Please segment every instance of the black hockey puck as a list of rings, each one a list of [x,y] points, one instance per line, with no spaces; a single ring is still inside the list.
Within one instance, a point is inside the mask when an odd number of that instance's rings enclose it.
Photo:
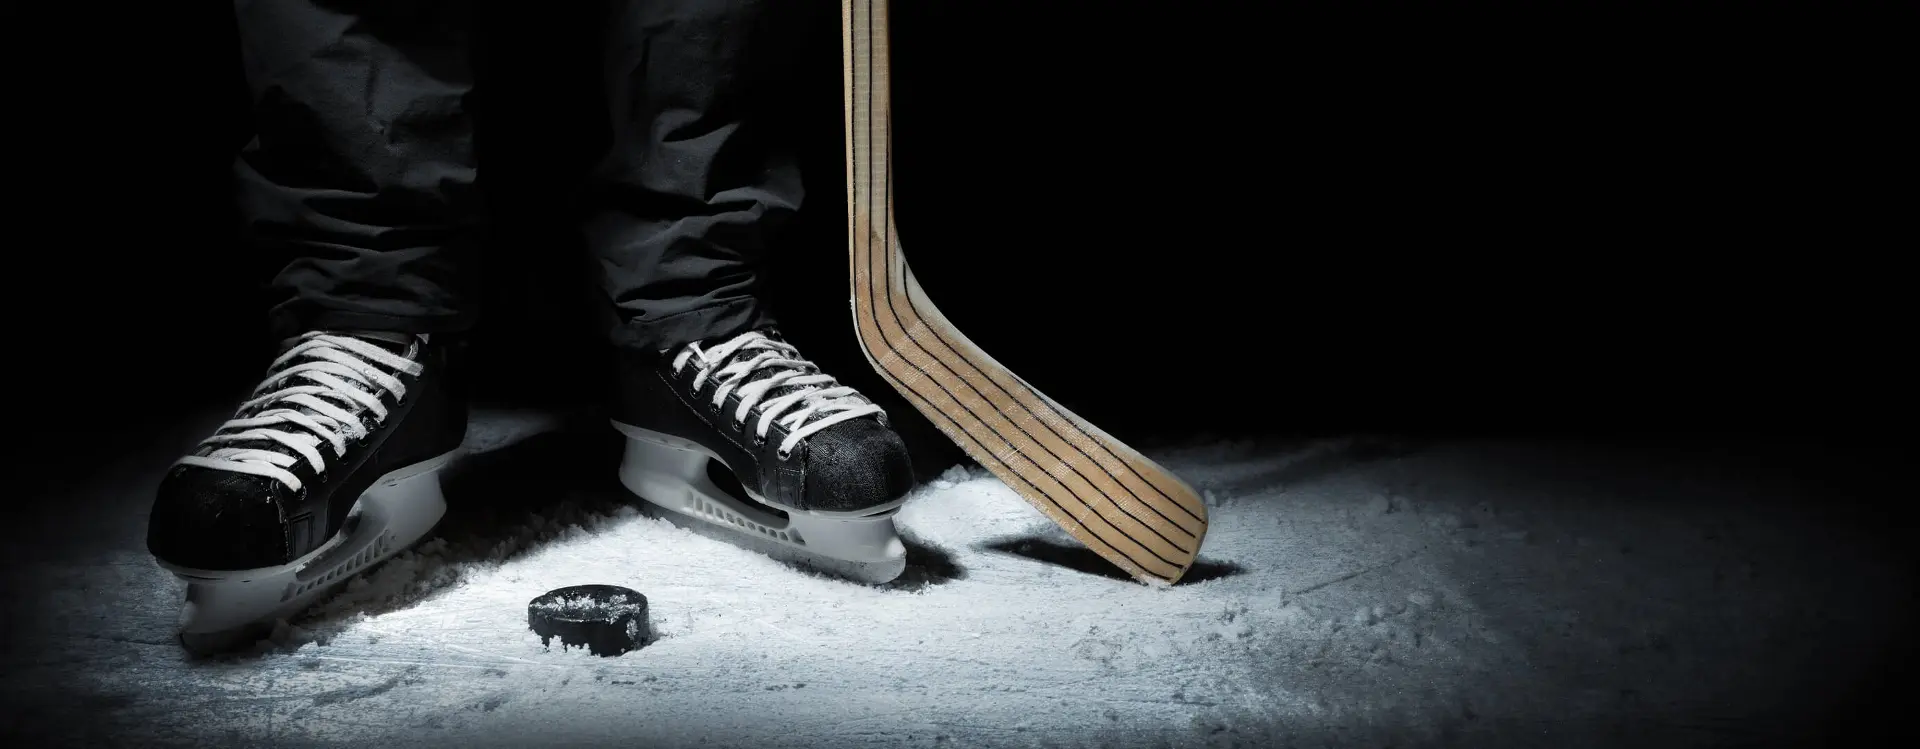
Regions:
[[[581,647],[598,656],[616,656],[644,646],[649,634],[648,603],[643,595],[627,588],[609,585],[582,585],[553,590],[532,600],[528,608],[529,626],[545,646],[550,647],[552,639],[560,639],[563,648]]]

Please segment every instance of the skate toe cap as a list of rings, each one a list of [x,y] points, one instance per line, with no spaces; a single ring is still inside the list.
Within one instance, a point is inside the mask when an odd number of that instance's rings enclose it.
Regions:
[[[289,552],[286,515],[291,499],[280,485],[262,477],[176,465],[160,483],[149,518],[148,550],[163,561],[182,567],[205,570],[252,569],[286,563]]]
[[[807,509],[838,512],[854,511],[893,502],[911,490],[913,483],[912,465],[904,441],[891,429],[874,420],[862,418],[838,424],[811,437],[806,451],[805,505]]]

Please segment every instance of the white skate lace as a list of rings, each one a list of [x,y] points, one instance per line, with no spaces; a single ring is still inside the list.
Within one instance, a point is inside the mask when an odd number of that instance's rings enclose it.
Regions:
[[[304,458],[317,474],[326,472],[326,460],[319,449],[324,443],[336,458],[345,454],[349,441],[364,438],[370,430],[350,409],[358,405],[372,413],[377,423],[385,421],[389,410],[377,394],[385,391],[397,399],[405,395],[405,385],[393,372],[418,376],[421,364],[350,335],[310,332],[273,362],[266,377],[231,418],[203,442],[194,454],[179,459],[178,464],[256,475],[275,479],[293,491],[301,490],[302,480],[288,469]],[[283,446],[293,454],[254,446],[232,446],[236,443],[264,441]]]
[[[692,384],[696,392],[710,378],[718,384],[711,398],[714,408],[722,407],[728,395],[737,391],[741,399],[732,420],[741,425],[758,408],[759,416],[752,433],[757,442],[764,443],[771,425],[777,423],[790,432],[777,448],[778,457],[785,460],[802,440],[838,423],[866,416],[885,418],[884,410],[850,387],[839,385],[833,376],[824,374],[812,363],[803,359],[792,345],[750,331],[704,351],[697,343],[682,348],[671,363],[677,373],[692,361],[699,361],[699,371]],[[785,394],[767,398],[775,389],[789,389]],[[748,382],[753,375],[763,372],[772,373]]]

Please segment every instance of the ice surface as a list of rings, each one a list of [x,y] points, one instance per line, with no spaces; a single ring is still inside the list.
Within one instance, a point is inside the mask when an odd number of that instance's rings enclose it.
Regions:
[[[898,516],[912,543],[907,575],[878,589],[817,577],[636,512],[600,483],[567,479],[566,447],[450,488],[498,492],[514,500],[445,524],[434,539],[382,566],[242,658],[190,663],[168,637],[181,592],[139,546],[140,526],[8,574],[33,577],[41,618],[20,621],[7,658],[7,703],[35,709],[14,724],[102,743],[129,734],[182,745],[919,747],[1420,746],[1528,737],[1556,747],[1672,744],[1767,735],[1769,708],[1818,699],[1819,684],[1838,685],[1884,632],[1862,606],[1871,596],[1826,584],[1838,576],[1864,589],[1885,578],[1868,551],[1811,546],[1809,519],[1736,482],[1706,484],[1605,463],[1528,472],[1553,457],[1512,445],[1440,444],[1392,451],[1352,440],[1309,443],[1226,443],[1167,450],[1154,455],[1202,489],[1213,519],[1200,564],[1181,586],[1141,587],[1105,566],[987,473],[956,468],[920,489]],[[527,626],[527,602],[554,588],[580,584],[624,585],[648,597],[656,642],[614,659],[543,646]],[[477,423],[469,446],[501,458],[554,423],[536,415],[491,412]],[[157,456],[97,489],[144,519],[144,490],[166,463]],[[1782,697],[1783,674],[1812,678],[1807,695]],[[1893,580],[1871,595],[1897,595]]]

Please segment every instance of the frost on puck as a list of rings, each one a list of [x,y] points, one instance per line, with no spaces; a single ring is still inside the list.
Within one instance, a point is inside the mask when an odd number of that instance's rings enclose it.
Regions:
[[[562,648],[581,647],[596,655],[605,657],[616,656],[644,646],[649,634],[648,603],[643,595],[630,589],[609,585],[583,585],[556,589],[533,599],[528,606],[528,623],[533,632],[540,637],[543,646],[551,648],[553,639],[560,640]]]

